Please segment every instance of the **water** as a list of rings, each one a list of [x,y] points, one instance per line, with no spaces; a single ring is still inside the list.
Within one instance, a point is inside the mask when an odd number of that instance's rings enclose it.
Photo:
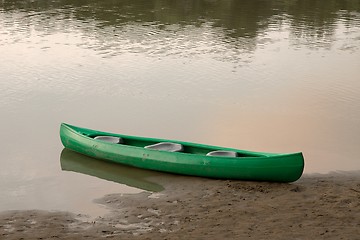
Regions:
[[[97,162],[86,164],[87,160],[72,161],[81,158],[64,153],[57,133],[61,122],[112,132],[153,137],[176,139],[257,151],[278,152],[302,151],[305,155],[306,173],[359,170],[360,114],[360,2],[355,0],[315,1],[311,0],[299,1],[264,0],[172,1],[153,0],[135,1],[89,1],[58,0],[4,1],[0,2],[0,88],[1,130],[0,210],[25,209],[67,210],[95,215],[103,213],[104,209],[91,201],[109,193],[135,193],[144,189],[157,192],[162,188],[150,180],[154,174]],[[125,180],[114,177],[126,173]]]

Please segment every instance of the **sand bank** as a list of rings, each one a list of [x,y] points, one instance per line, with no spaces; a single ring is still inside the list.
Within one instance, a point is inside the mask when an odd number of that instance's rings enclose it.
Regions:
[[[164,186],[165,190],[159,193],[144,192],[139,194],[131,195],[111,194],[95,201],[105,205],[111,210],[109,214],[91,220],[72,213],[60,212],[50,212],[34,210],[30,211],[9,211],[0,213],[0,239],[97,239],[101,238],[120,239],[191,239],[307,239],[360,239],[360,172],[354,173],[335,173],[324,175],[304,175],[299,181],[289,184],[215,180],[191,177],[173,176],[171,181],[158,175],[152,180]]]

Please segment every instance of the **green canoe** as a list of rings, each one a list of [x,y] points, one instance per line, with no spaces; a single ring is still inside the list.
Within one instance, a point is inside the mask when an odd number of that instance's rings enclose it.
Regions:
[[[60,129],[60,136],[64,147],[88,156],[113,162],[141,168],[178,174],[215,178],[224,179],[235,179],[261,181],[292,182],[300,178],[303,172],[304,166],[304,161],[302,153],[279,154],[256,152],[185,142],[179,141],[140,137],[109,133],[73,126],[68,124],[62,123]]]

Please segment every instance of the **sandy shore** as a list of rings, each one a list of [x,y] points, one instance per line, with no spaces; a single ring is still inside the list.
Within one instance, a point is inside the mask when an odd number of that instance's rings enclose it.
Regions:
[[[215,180],[199,178],[177,176],[173,177],[171,182],[158,176],[152,180],[164,186],[165,190],[159,193],[144,192],[136,195],[108,195],[96,201],[109,207],[112,213],[90,220],[72,213],[61,212],[31,211],[13,211],[0,213],[0,239],[97,239],[101,238],[120,239],[258,239],[360,239],[360,172],[354,173],[337,173],[325,175],[305,175],[297,182],[290,184]]]

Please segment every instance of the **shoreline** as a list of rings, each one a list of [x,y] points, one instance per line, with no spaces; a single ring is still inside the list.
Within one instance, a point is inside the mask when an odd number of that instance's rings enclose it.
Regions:
[[[203,239],[211,238],[216,239],[240,239],[244,238],[259,239],[307,239],[312,238],[319,239],[357,239],[360,234],[360,171],[354,172],[335,172],[327,174],[304,174],[298,181],[289,184],[285,183],[252,182],[228,180],[217,180],[193,177],[179,176],[173,176],[169,182],[165,176],[153,176],[150,180],[164,186],[165,190],[157,193],[145,192],[127,195],[119,194],[110,194],[94,201],[107,207],[111,213],[90,220],[79,214],[64,212],[52,212],[37,210],[0,212],[0,239],[46,239],[50,238],[71,239],[77,238],[94,239],[104,238],[117,239],[184,239],[188,238]]]

